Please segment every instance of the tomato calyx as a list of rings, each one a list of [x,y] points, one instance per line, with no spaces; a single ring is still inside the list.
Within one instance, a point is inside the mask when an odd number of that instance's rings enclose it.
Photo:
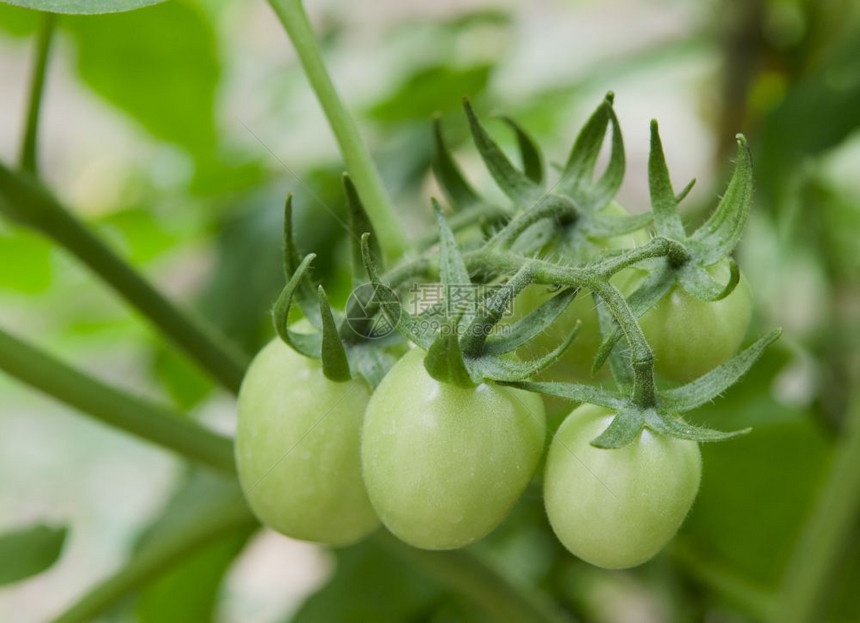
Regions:
[[[715,399],[736,382],[747,372],[763,353],[766,348],[780,336],[781,330],[775,329],[757,340],[730,360],[700,377],[682,386],[656,392],[654,404],[648,405],[640,404],[629,392],[632,379],[629,374],[616,378],[620,391],[613,391],[592,385],[558,382],[517,382],[503,383],[522,389],[562,398],[576,402],[598,405],[614,411],[616,415],[608,428],[599,436],[592,441],[592,445],[602,448],[620,448],[634,441],[641,431],[646,428],[662,435],[701,442],[720,441],[747,433],[749,429],[727,432],[691,425],[680,417],[683,413],[688,412]]]

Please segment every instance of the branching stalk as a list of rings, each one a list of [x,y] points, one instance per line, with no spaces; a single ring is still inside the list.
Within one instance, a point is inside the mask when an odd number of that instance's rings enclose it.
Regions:
[[[341,100],[322,59],[322,55],[306,13],[300,0],[268,0],[282,23],[295,48],[305,73],[325,113],[339,146],[350,175],[356,187],[374,228],[379,236],[379,242],[387,259],[392,262],[399,258],[406,250],[406,241],[393,204],[384,187],[379,173],[353,119]]]

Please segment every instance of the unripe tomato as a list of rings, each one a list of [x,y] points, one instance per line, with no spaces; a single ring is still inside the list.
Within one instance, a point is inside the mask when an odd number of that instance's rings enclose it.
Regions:
[[[612,412],[593,405],[582,405],[571,413],[558,430],[550,446],[545,472],[544,495],[548,518],[557,537],[570,552],[591,564],[610,569],[634,567],[653,557],[676,533],[695,499],[701,477],[701,456],[697,443],[658,435],[646,430],[631,444],[619,449],[598,449],[589,444],[610,424]]]
[[[734,290],[722,300],[710,302],[696,299],[688,295],[676,286],[640,319],[640,325],[653,351],[655,358],[655,370],[661,375],[669,379],[682,382],[697,378],[728,360],[737,352],[747,331],[752,313],[752,293],[748,282],[741,272],[740,279]],[[730,275],[729,261],[722,261],[710,269],[711,275],[720,283],[728,282]]]
[[[568,382],[590,380],[593,361],[602,340],[594,299],[588,291],[582,290],[550,328],[521,349],[519,353],[523,358],[532,358],[549,352],[565,339],[576,325],[577,321],[581,322],[580,330],[575,340],[556,363],[540,376],[542,380],[556,380]],[[578,246],[587,245],[588,255],[593,257],[608,251],[634,248],[648,241],[648,234],[643,229],[632,233],[610,238],[586,239],[579,234],[569,239],[563,237],[550,243],[541,251],[541,257],[564,263],[567,255]],[[533,285],[526,288],[514,301],[514,320],[519,319],[535,309],[553,295],[545,285]],[[632,266],[614,276],[611,282],[624,293],[629,294],[640,282],[643,271]],[[601,213],[607,216],[626,216],[630,213],[616,202],[611,202]]]
[[[502,522],[531,479],[542,454],[545,438],[544,407],[538,395],[489,383],[468,389],[438,382],[429,375],[423,365],[424,352],[415,348],[405,355],[389,372],[374,392],[367,407],[362,442],[362,461],[366,486],[373,505],[382,521],[394,535],[412,546],[429,549],[446,549],[460,547],[485,536]]]
[[[276,338],[260,351],[252,363],[243,381],[239,395],[236,455],[240,483],[251,508],[262,523],[290,537],[334,545],[346,544],[360,539],[378,527],[379,523],[368,498],[361,478],[360,437],[364,411],[371,392],[362,379],[336,383],[324,377],[320,362],[300,355]]]

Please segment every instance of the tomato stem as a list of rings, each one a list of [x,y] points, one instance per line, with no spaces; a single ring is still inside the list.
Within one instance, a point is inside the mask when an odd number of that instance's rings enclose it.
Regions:
[[[28,174],[12,172],[0,163],[0,211],[20,224],[31,227],[52,239],[75,256],[143,315],[158,329],[169,338],[203,369],[230,391],[237,393],[249,359],[203,319],[178,308],[131,266],[118,256],[68,209],[63,206]]]
[[[402,255],[406,248],[406,241],[393,204],[383,184],[379,173],[353,119],[341,100],[323,61],[322,55],[306,13],[300,0],[268,0],[283,25],[294,46],[305,73],[323,109],[340,148],[344,160],[375,230],[378,234],[380,244],[387,260],[392,263]]]
[[[36,57],[31,78],[26,125],[21,144],[19,162],[21,169],[36,174],[38,169],[37,154],[37,143],[42,99],[50,51],[56,24],[56,13],[42,13],[42,19],[36,43]]]
[[[235,469],[231,440],[206,429],[187,418],[166,408],[111,387],[75,369],[0,329],[0,369],[62,402],[98,420],[174,451],[185,458],[227,474],[235,474]]]

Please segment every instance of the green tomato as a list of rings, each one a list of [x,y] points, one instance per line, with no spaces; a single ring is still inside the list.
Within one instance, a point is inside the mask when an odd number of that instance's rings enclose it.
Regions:
[[[362,459],[364,478],[371,501],[383,523],[397,537],[413,546],[428,549],[446,549],[460,547],[483,537],[502,522],[532,478],[542,454],[545,438],[545,422],[543,405],[538,395],[520,390],[487,383],[468,389],[438,382],[428,374],[423,364],[424,351],[413,349],[392,368],[374,392],[367,407],[362,442]]]
[[[730,294],[721,300],[711,302],[698,300],[688,295],[676,286],[640,319],[640,325],[653,351],[655,358],[655,370],[661,375],[674,381],[685,382],[699,377],[731,358],[740,347],[748,328],[752,313],[752,296],[749,284],[742,273],[738,284]],[[722,261],[710,269],[711,274],[719,283],[727,283],[730,276],[729,261]]]
[[[324,376],[320,362],[300,355],[276,338],[260,351],[252,363],[243,381],[239,395],[236,455],[240,483],[251,508],[261,522],[289,537],[340,546],[359,540],[378,527],[379,521],[372,508],[361,478],[360,439],[363,416],[371,391],[361,379],[335,383]]]
[[[549,352],[565,339],[578,323],[582,324],[575,340],[558,361],[541,375],[541,380],[579,381],[591,379],[592,364],[602,340],[594,298],[584,289],[549,328],[521,349],[518,354],[524,358],[533,358]],[[563,263],[576,252],[588,259],[609,251],[634,248],[648,241],[648,234],[643,230],[615,237],[596,239],[586,238],[574,227],[571,234],[563,234],[559,239],[548,244],[541,252],[542,257]],[[552,292],[544,285],[531,285],[515,299],[513,321],[522,318],[552,296]],[[643,271],[631,267],[613,277],[612,283],[628,295],[640,282]],[[601,213],[608,216],[624,216],[630,213],[617,203],[612,201]]]
[[[696,442],[660,436],[646,430],[631,444],[619,449],[599,449],[589,443],[609,425],[613,412],[593,405],[582,405],[573,411],[558,430],[550,446],[545,472],[544,495],[548,518],[557,537],[570,552],[591,564],[608,569],[635,567],[653,557],[676,533],[693,503],[699,487],[701,472],[701,455]]]

